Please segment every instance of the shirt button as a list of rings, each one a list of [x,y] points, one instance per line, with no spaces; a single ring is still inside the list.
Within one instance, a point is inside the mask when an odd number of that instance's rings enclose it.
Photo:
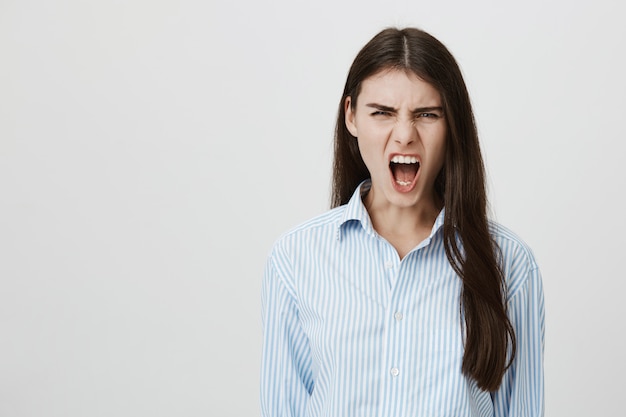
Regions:
[[[393,262],[391,261],[386,261],[385,264],[385,268],[390,269],[394,268],[393,267]]]
[[[403,318],[403,314],[401,312],[397,312],[394,314],[394,318],[398,321],[401,321]]]
[[[399,369],[395,367],[393,368],[391,368],[390,372],[393,377],[397,377],[399,374]]]

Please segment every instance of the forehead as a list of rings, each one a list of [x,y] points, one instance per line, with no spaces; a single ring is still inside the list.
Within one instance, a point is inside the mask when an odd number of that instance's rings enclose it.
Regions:
[[[361,102],[369,102],[373,100],[377,103],[388,105],[406,103],[416,105],[441,106],[441,101],[440,94],[436,88],[429,83],[410,71],[394,69],[386,69],[366,78],[362,83],[360,92],[358,97]]]

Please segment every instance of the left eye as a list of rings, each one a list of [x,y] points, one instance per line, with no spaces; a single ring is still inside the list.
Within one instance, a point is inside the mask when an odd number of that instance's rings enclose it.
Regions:
[[[439,116],[438,114],[434,113],[420,113],[418,116],[418,117],[423,118],[438,118]]]

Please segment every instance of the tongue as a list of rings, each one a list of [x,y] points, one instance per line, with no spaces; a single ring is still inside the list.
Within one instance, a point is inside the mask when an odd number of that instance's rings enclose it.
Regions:
[[[418,170],[418,164],[393,164],[392,168],[394,175],[396,181],[408,182],[412,182],[416,175]]]

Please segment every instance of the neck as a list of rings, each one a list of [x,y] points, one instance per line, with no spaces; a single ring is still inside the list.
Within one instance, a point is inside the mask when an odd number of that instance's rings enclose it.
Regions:
[[[376,232],[384,238],[396,248],[401,259],[411,250],[430,235],[434,223],[442,207],[438,199],[432,198],[409,207],[401,207],[391,204],[387,201],[377,202],[371,190],[364,199],[364,203]]]

